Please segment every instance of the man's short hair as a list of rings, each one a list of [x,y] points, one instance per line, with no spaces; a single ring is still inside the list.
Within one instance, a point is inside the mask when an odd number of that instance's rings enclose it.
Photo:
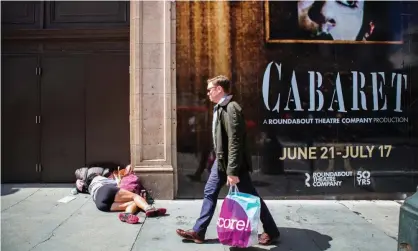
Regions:
[[[227,94],[228,92],[229,94],[231,87],[231,83],[229,79],[227,77],[223,75],[220,75],[213,78],[207,80],[207,83],[213,83],[213,85],[217,86],[221,86]]]

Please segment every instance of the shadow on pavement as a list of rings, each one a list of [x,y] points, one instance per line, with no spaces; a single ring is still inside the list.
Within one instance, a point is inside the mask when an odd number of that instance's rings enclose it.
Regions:
[[[10,186],[4,187],[2,186],[1,192],[1,196],[5,196],[8,195],[13,194],[20,190],[19,188],[9,187]]]
[[[206,239],[204,243],[205,244],[220,244],[219,240],[216,238],[214,239]],[[194,241],[183,239],[182,242],[185,243],[194,243]]]
[[[297,251],[323,251],[327,250],[331,247],[330,242],[333,238],[331,237],[312,230],[307,229],[289,228],[279,228],[281,233],[280,241],[275,244],[261,248],[261,247],[238,248],[230,247],[230,251],[263,251],[267,250],[274,251],[290,251],[288,250]]]
[[[5,183],[1,184],[1,196],[5,196],[16,193],[17,192],[21,189],[26,188],[67,188],[71,189],[75,187],[74,183]]]

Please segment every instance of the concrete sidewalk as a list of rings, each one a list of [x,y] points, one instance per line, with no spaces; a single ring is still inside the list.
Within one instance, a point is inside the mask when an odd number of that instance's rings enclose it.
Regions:
[[[184,243],[175,233],[176,228],[191,229],[200,210],[202,200],[157,201],[157,205],[168,209],[169,215],[161,218],[146,218],[140,213],[141,224],[133,225],[121,223],[118,219],[116,213],[104,213],[97,210],[89,195],[77,194],[75,199],[67,203],[58,202],[62,197],[70,196],[71,185],[9,185],[2,185],[1,211],[1,251],[53,251],[98,250],[127,251],[131,250],[152,251],[239,250],[219,244],[216,239],[216,214],[208,230],[207,237],[210,241],[204,244]],[[277,246],[261,247],[257,246],[242,250],[305,251],[351,251],[355,250],[366,251],[396,251],[400,202],[390,201],[289,201],[266,201],[281,231],[282,236],[281,241]],[[218,203],[218,214],[221,203]]]

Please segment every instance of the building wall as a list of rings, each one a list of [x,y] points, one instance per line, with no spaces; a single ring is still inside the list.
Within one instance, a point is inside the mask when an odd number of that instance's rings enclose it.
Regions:
[[[131,1],[130,121],[131,125],[131,160],[136,172],[155,198],[170,199],[177,197],[200,198],[204,183],[187,182],[186,176],[204,162],[202,158],[210,145],[210,117],[211,106],[206,102],[205,80],[215,75],[222,74],[229,76],[236,85],[236,97],[243,106],[246,113],[254,165],[256,170],[253,176],[262,195],[273,198],[292,197],[322,198],[326,196],[358,198],[401,198],[416,188],[417,180],[415,147],[416,131],[415,107],[416,86],[412,84],[414,78],[416,33],[415,18],[410,9],[417,6],[406,7],[397,14],[402,20],[390,24],[392,28],[398,25],[402,26],[403,43],[399,43],[399,33],[378,33],[365,42],[323,41],[319,43],[302,37],[307,34],[300,34],[289,29],[290,19],[294,17],[294,2],[279,3],[268,6],[267,1],[257,2],[196,2]],[[390,77],[392,73],[408,75],[402,117],[409,119],[397,124],[319,123],[315,125],[269,125],[262,122],[269,118],[286,119],[307,118],[311,116],[318,118],[341,118],[345,117],[376,118],[396,116],[379,108],[381,112],[371,112],[374,92],[371,87],[365,87],[369,109],[353,113],[321,111],[315,114],[307,112],[309,104],[309,71],[315,71],[323,75],[323,93],[329,107],[338,72],[343,82],[343,88],[351,88],[346,83],[353,80],[349,75],[353,69],[367,74],[366,85],[372,86],[372,72],[382,72]],[[377,155],[369,159],[356,158],[347,160],[323,158],[278,161],[285,147],[296,146],[300,151],[309,146],[319,150],[328,145],[337,150],[357,144],[371,146],[377,144],[394,145],[394,150],[389,157]],[[292,71],[296,73],[304,112],[298,112],[293,99],[290,113],[282,111],[290,92],[288,87],[273,84],[277,74],[274,70],[270,76],[270,89],[266,108],[262,92],[267,65],[272,62],[283,63],[284,84],[291,82]],[[306,185],[306,174],[329,172],[349,171],[351,176],[348,180],[337,178],[332,186],[315,187]],[[282,92],[280,115],[271,112],[278,92]],[[394,90],[385,89],[390,97],[388,106],[395,106]],[[374,20],[378,27],[388,27],[384,19]],[[351,91],[344,91],[344,98],[352,102]],[[384,11],[393,12],[383,6],[379,11],[372,11],[371,16]],[[355,179],[358,175],[373,176],[359,180]],[[360,140],[367,136],[366,143]]]
[[[135,166],[134,170],[140,176],[141,180],[154,197],[160,199],[173,199],[176,193],[176,83],[175,78],[176,74],[175,53],[176,49],[175,42],[175,3],[170,1],[130,1],[131,15],[130,38],[131,57],[130,68],[130,113],[131,135],[131,164]]]
[[[96,25],[107,27],[112,21],[116,27],[126,25],[126,18],[130,19],[130,82],[129,91],[130,159],[135,171],[155,198],[171,199],[177,196],[179,177],[178,162],[197,168],[196,157],[210,145],[209,132],[211,106],[205,103],[205,79],[218,74],[224,74],[230,77],[239,89],[237,97],[244,107],[252,122],[259,125],[267,114],[271,116],[270,111],[266,111],[259,95],[262,88],[264,70],[269,62],[279,61],[287,64],[286,74],[293,70],[298,74],[313,69],[323,73],[330,89],[335,72],[347,75],[348,71],[360,66],[370,72],[385,71],[389,75],[391,70],[408,74],[407,100],[403,104],[407,110],[410,122],[397,129],[407,140],[396,147],[400,153],[390,161],[404,165],[399,168],[378,171],[389,171],[389,183],[395,188],[399,182],[409,187],[398,192],[409,192],[417,183],[416,167],[417,159],[413,142],[416,137],[416,85],[411,84],[416,76],[416,15],[412,11],[417,5],[408,6],[402,14],[403,23],[408,29],[403,32],[407,41],[401,46],[391,42],[385,45],[343,46],[320,44],[301,45],[293,41],[278,42],[286,28],[281,25],[265,27],[266,2],[192,2],[156,1],[130,1],[130,16],[123,12],[124,8],[120,6],[117,12],[110,11],[109,20],[96,20],[94,15],[88,23],[70,21],[68,15],[56,16],[47,15],[42,22],[38,14],[31,18],[20,20],[19,27],[27,29],[29,24],[38,31],[26,30],[23,38],[21,31],[9,34],[12,40],[25,40],[24,44],[11,48],[21,53],[21,48],[32,51],[26,40],[53,40],[54,46],[50,47],[55,51],[68,51],[75,48],[65,41],[74,39],[123,40],[127,32],[119,29],[103,34],[103,29],[91,30]],[[250,135],[255,143],[275,136],[271,126],[267,126],[264,131],[256,129],[250,124]],[[276,156],[267,149],[254,147],[254,162],[271,161]],[[97,42],[88,44],[88,50],[100,54],[100,50],[115,52],[115,47],[107,42]],[[297,128],[293,126],[282,129],[281,135],[292,134],[301,136],[313,127]],[[37,13],[43,6],[53,10],[59,4],[38,2],[27,10]],[[288,16],[281,6],[275,10],[282,14],[274,16],[270,22],[281,23]],[[187,120],[191,108],[206,111],[201,119],[192,115],[193,120]],[[182,182],[183,187],[197,192],[192,197],[201,196],[202,184],[196,187]],[[329,133],[344,135],[338,125],[330,125],[328,130],[320,129]],[[66,28],[72,27],[73,23],[80,23],[86,30],[81,34]],[[302,174],[313,169],[312,160],[304,160]],[[333,159],[324,164],[320,159],[316,163],[324,169],[335,166]],[[292,182],[284,183],[287,187],[283,191],[297,191],[301,186],[293,187]],[[68,164],[68,179],[72,176],[69,170],[83,164],[85,160],[75,164]],[[406,182],[391,179],[400,173],[408,177]],[[18,17],[5,15],[14,27]],[[264,188],[274,196],[278,194],[275,188]],[[308,98],[306,85],[301,92],[302,98]],[[266,180],[262,176],[258,184],[265,187]],[[74,18],[86,18],[89,14],[88,10],[84,16],[76,14]],[[389,62],[385,63],[384,54],[390,54]],[[31,53],[44,49],[43,45],[35,48]],[[34,172],[33,178],[40,173],[38,165]],[[37,66],[37,58],[27,71]],[[270,174],[272,170],[265,170],[260,166],[260,171]],[[283,167],[280,174],[293,168]],[[298,182],[304,186],[303,174]],[[40,27],[52,30],[39,32]],[[76,53],[87,49],[77,47]],[[355,132],[367,131],[358,127]],[[391,98],[389,105],[393,105],[395,99]],[[309,83],[306,76],[301,82]],[[56,41],[66,44],[57,46]],[[184,151],[193,154],[181,155]],[[379,159],[385,164],[388,159]],[[321,64],[325,60],[332,63]],[[277,180],[275,176],[271,176],[271,180]],[[285,29],[277,31],[277,27]],[[186,124],[193,125],[190,129]],[[76,45],[83,47],[84,43]],[[28,118],[33,119],[32,113]]]
[[[416,11],[418,6],[412,2],[386,1],[345,2],[333,1],[181,1],[177,2],[177,131],[178,198],[201,198],[204,182],[207,178],[207,152],[211,150],[211,115],[213,106],[206,99],[206,80],[220,74],[228,76],[232,80],[234,98],[242,106],[247,124],[248,139],[253,169],[252,178],[260,194],[267,198],[348,198],[402,198],[406,193],[415,191],[418,183],[417,152],[417,113],[416,56]],[[335,25],[328,32],[308,32],[298,18],[305,18],[303,6],[313,8],[308,12],[313,23],[332,18]],[[374,149],[372,153],[365,155],[367,147]],[[401,83],[396,81],[398,76],[403,78]],[[294,150],[300,153],[295,159]],[[397,100],[401,101],[396,109]],[[360,75],[364,81],[360,84]]]

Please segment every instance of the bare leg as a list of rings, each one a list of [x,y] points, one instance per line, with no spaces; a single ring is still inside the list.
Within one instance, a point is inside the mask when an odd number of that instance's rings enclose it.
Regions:
[[[137,212],[138,212],[138,208],[136,204],[134,202],[131,202],[131,204],[127,206],[126,210],[125,208],[125,212],[129,213],[134,214]]]
[[[140,196],[137,194],[131,192],[121,188],[115,196],[115,202],[113,203],[119,203],[134,202],[138,208],[139,208],[145,211],[150,205]]]
[[[131,192],[124,189],[120,189],[116,194],[115,197],[115,201],[112,205],[111,210],[113,209],[118,210],[116,209],[121,209],[125,210],[132,202],[135,203],[136,206],[144,211],[148,217],[158,216],[163,215],[166,213],[166,209],[161,208],[157,209],[147,203],[146,200],[137,194]]]
[[[135,215],[133,215],[137,212],[138,208],[134,202],[130,201],[131,202],[123,202],[125,203],[116,202],[112,204],[110,211],[126,211],[123,213],[119,213],[118,218],[123,222],[125,222],[131,224],[135,224],[139,222],[139,217]]]
[[[137,212],[138,210],[138,208],[136,204],[132,201],[128,202],[122,203],[117,202],[113,203],[111,207],[110,211],[114,212],[125,211],[125,213],[129,213],[133,214]]]

